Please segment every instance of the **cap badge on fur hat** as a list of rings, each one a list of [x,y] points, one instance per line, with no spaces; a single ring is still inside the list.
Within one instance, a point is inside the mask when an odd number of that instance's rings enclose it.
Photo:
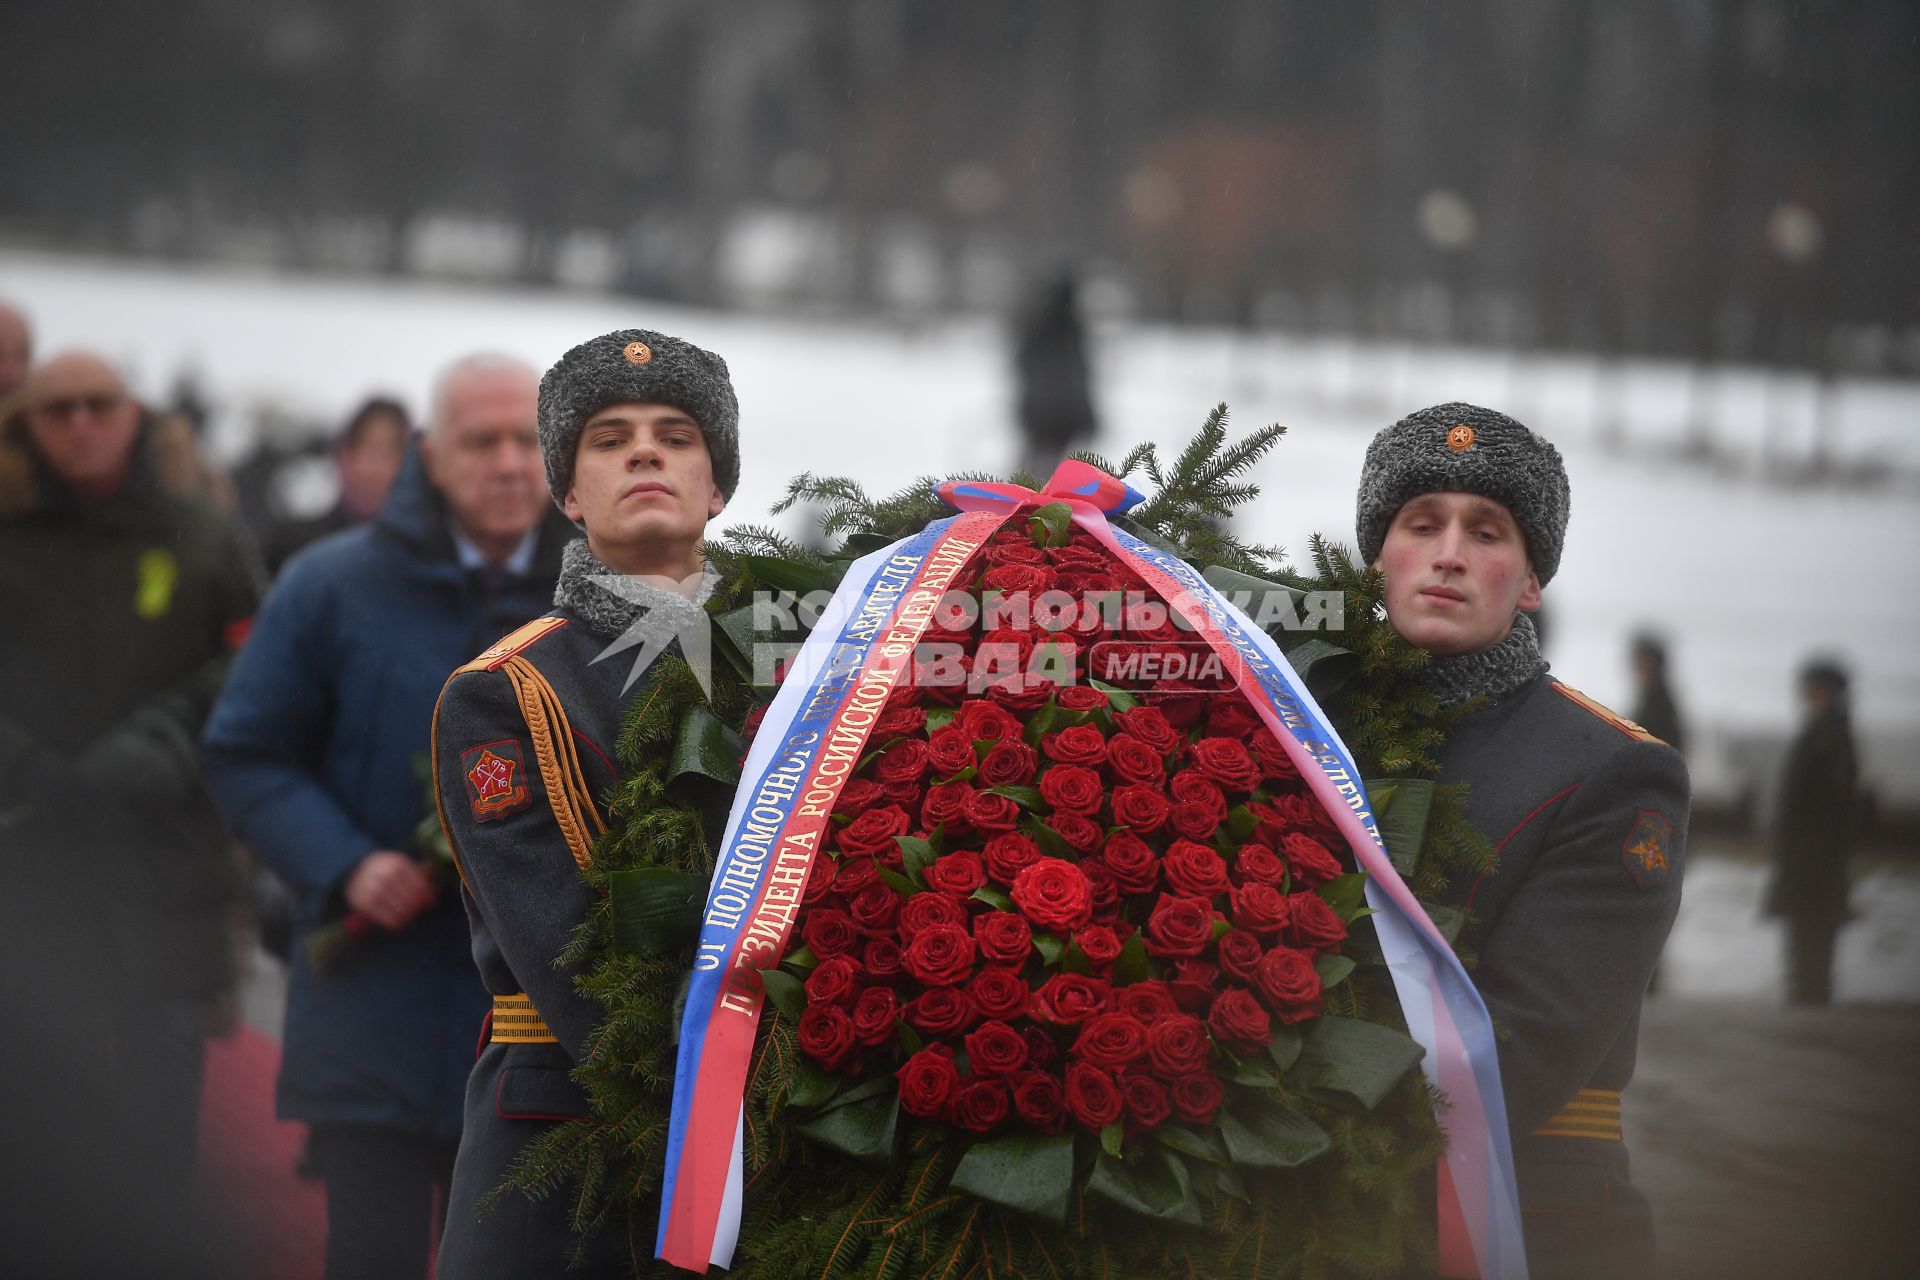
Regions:
[[[641,365],[650,362],[654,356],[652,350],[645,342],[635,341],[628,344],[624,349],[624,357],[630,364]]]
[[[1449,432],[1446,439],[1449,449],[1457,453],[1471,448],[1475,441],[1475,434],[1471,426],[1461,423],[1454,426]]]

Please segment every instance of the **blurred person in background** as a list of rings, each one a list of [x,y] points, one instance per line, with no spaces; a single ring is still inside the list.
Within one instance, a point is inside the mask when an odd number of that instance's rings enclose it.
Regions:
[[[1090,391],[1084,327],[1078,312],[1076,283],[1072,272],[1063,270],[1035,293],[1015,327],[1015,367],[1017,386],[1017,414],[1022,436],[1021,468],[1035,477],[1045,477],[1071,448],[1090,446],[1097,429]]]
[[[1665,640],[1649,631],[1636,633],[1630,644],[1630,658],[1633,674],[1635,698],[1628,716],[1656,737],[1684,754],[1685,742],[1683,723],[1668,678],[1668,652]]]
[[[1816,658],[1803,667],[1797,682],[1805,718],[1790,745],[1782,769],[1770,876],[1762,905],[1766,914],[1786,921],[1787,999],[1794,1005],[1826,1005],[1832,1000],[1832,955],[1839,930],[1850,916],[1848,862],[1862,815],[1857,760],[1848,707],[1849,677],[1840,663]]]
[[[463,1088],[489,998],[473,968],[467,927],[450,867],[432,852],[437,840],[428,763],[433,707],[448,670],[549,607],[570,525],[548,505],[536,424],[536,376],[516,360],[480,355],[456,363],[439,378],[430,420],[374,522],[323,538],[287,562],[201,740],[209,784],[233,831],[292,888],[297,916],[276,1113],[312,1125],[311,1157],[328,1190],[328,1279],[425,1276],[438,1187],[445,1188],[460,1134]]]
[[[321,537],[371,521],[377,516],[402,466],[413,427],[405,407],[390,397],[372,397],[358,407],[344,425],[330,450],[337,473],[339,489],[337,500],[328,511],[312,517],[283,519],[263,537],[263,553],[270,573],[277,574],[290,556]]]
[[[191,469],[169,464],[152,421],[108,362],[88,353],[63,353],[34,370],[0,429],[0,449],[18,462],[0,508],[0,817],[0,1023],[11,1030],[0,1093],[9,1190],[2,1207],[22,1220],[0,1229],[1,1274],[119,1274],[192,1272],[196,1233],[191,1195],[206,1027],[229,1003],[235,979],[229,921],[238,886],[227,838],[202,785],[193,745],[258,601],[258,575],[238,528],[169,480]]]
[[[31,366],[31,330],[25,314],[16,307],[0,299],[0,402],[4,402],[25,383]]]

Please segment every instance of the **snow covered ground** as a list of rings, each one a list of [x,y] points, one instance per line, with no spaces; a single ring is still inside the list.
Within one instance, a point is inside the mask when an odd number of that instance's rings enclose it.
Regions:
[[[1246,522],[1248,533],[1302,555],[1311,530],[1350,541],[1353,485],[1371,432],[1417,406],[1461,398],[1507,409],[1561,444],[1574,482],[1574,513],[1562,571],[1549,590],[1549,655],[1561,677],[1616,707],[1631,702],[1624,648],[1632,630],[1653,625],[1672,637],[1677,690],[1703,744],[1692,762],[1701,789],[1725,794],[1739,784],[1730,745],[1745,735],[1782,735],[1793,722],[1792,673],[1810,651],[1837,653],[1853,666],[1869,774],[1887,801],[1920,806],[1920,483],[1920,385],[1845,382],[1833,402],[1832,457],[1885,478],[1877,486],[1787,485],[1764,478],[1765,463],[1804,460],[1811,446],[1814,401],[1804,381],[1746,370],[1710,380],[1716,464],[1687,461],[1680,450],[1697,397],[1684,369],[1646,362],[1603,371],[1590,360],[1510,356],[1106,322],[1098,327],[1094,354],[1103,433],[1096,446],[1114,454],[1140,439],[1177,443],[1222,399],[1243,427],[1282,421],[1290,433],[1256,474],[1267,490]],[[683,335],[726,355],[743,405],[744,476],[729,516],[758,521],[795,471],[851,473],[881,492],[925,474],[1008,466],[1016,451],[1007,342],[1000,327],[976,319],[895,324],[721,313],[601,296],[421,283],[310,279],[223,268],[190,268],[0,251],[0,295],[20,302],[35,320],[42,351],[87,345],[123,362],[140,390],[162,394],[182,367],[194,367],[222,405],[212,447],[226,461],[245,451],[252,407],[270,403],[332,421],[368,391],[391,390],[422,406],[435,368],[474,349],[507,350],[543,368],[571,344],[612,328],[641,325]]]

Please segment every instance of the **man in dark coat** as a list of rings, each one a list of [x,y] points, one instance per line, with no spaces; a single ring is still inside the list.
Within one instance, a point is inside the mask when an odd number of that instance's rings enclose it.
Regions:
[[[1859,816],[1858,768],[1847,703],[1848,678],[1844,669],[1830,660],[1816,660],[1805,665],[1798,681],[1806,717],[1790,746],[1782,769],[1771,873],[1763,904],[1767,915],[1785,918],[1787,929],[1788,1000],[1794,1004],[1825,1005],[1832,999],[1832,955],[1838,931],[1849,917],[1849,860]]]
[[[554,1123],[588,1115],[588,1100],[570,1076],[601,1013],[553,963],[592,905],[581,873],[606,826],[605,799],[618,779],[613,762],[623,709],[648,685],[636,662],[652,645],[609,650],[625,637],[645,637],[666,646],[709,625],[699,603],[711,590],[700,547],[707,521],[720,511],[738,479],[738,407],[723,360],[682,340],[643,329],[597,337],[562,356],[541,383],[540,426],[551,493],[587,536],[569,546],[553,610],[457,670],[440,698],[434,734],[442,816],[461,868],[477,966],[494,1002],[486,1043],[468,1084],[466,1121],[439,1260],[439,1274],[464,1280],[561,1275],[572,1239],[568,1218],[574,1187],[560,1187],[539,1201],[514,1191],[483,1216],[477,1204],[502,1185],[517,1154]],[[651,1258],[651,1225],[641,1240],[608,1229],[586,1242],[586,1275],[627,1275],[633,1258]]]
[[[232,829],[297,895],[297,916],[277,1110],[313,1126],[313,1157],[328,1186],[328,1277],[394,1276],[415,1280],[426,1274],[434,1187],[448,1177],[461,1126],[461,1090],[488,997],[472,974],[464,916],[450,885],[420,847],[416,832],[433,807],[425,775],[434,700],[448,667],[539,613],[550,596],[568,527],[546,509],[535,423],[535,383],[531,369],[501,358],[475,357],[442,375],[429,433],[417,443],[376,522],[326,538],[293,557],[276,583],[202,739],[209,784]],[[305,942],[323,925],[336,930],[350,919],[356,939],[320,973]]]
[[[405,407],[391,398],[376,396],[364,401],[347,420],[330,449],[339,484],[338,498],[330,509],[311,517],[281,520],[268,529],[260,540],[269,572],[275,574],[299,550],[325,536],[368,522],[377,516],[404,461],[413,429]]]
[[[1458,942],[1495,1024],[1532,1278],[1652,1276],[1651,1208],[1629,1183],[1619,1096],[1633,1074],[1641,999],[1677,909],[1689,799],[1686,771],[1678,754],[1642,729],[1550,677],[1527,615],[1558,567],[1571,495],[1564,469],[1554,447],[1509,417],[1457,402],[1419,411],[1379,434],[1368,449],[1356,507],[1362,555],[1384,572],[1387,616],[1399,634],[1432,655],[1423,677],[1443,706],[1478,703],[1448,734],[1439,781],[1469,783],[1467,818],[1497,849],[1498,863],[1489,875],[1456,877],[1442,898],[1469,917]]]
[[[258,599],[258,576],[239,531],[215,511],[167,487],[152,426],[117,374],[97,356],[67,353],[34,370],[0,436],[14,482],[0,525],[0,966],[0,1020],[9,1030],[0,1097],[6,1164],[0,1226],[0,1274],[129,1274],[135,1257],[146,1275],[189,1269],[190,1195],[207,1012],[231,993],[234,975],[228,918],[238,885],[228,840],[201,785],[193,743]]]

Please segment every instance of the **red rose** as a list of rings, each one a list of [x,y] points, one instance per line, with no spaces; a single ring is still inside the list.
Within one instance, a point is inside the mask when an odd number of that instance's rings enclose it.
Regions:
[[[1038,1069],[1049,1066],[1058,1057],[1059,1049],[1053,1037],[1045,1030],[1039,1026],[1029,1022],[1020,1027],[1028,1045],[1031,1064]]]
[[[1241,847],[1235,858],[1234,870],[1241,884],[1260,884],[1277,887],[1286,875],[1286,867],[1277,854],[1261,845],[1249,843]]]
[[[1177,962],[1165,981],[1172,998],[1181,1009],[1191,1012],[1207,1009],[1218,986],[1218,969],[1213,965],[1197,959],[1184,959]]]
[[[1211,1074],[1194,1074],[1173,1081],[1169,1091],[1172,1110],[1175,1117],[1187,1123],[1206,1124],[1213,1122],[1224,1099],[1224,1091],[1219,1079]]]
[[[959,1090],[959,1074],[950,1050],[943,1046],[933,1046],[915,1053],[895,1074],[898,1081],[901,1108],[910,1114],[925,1119],[937,1120],[944,1117],[954,1095]]]
[[[1099,823],[1084,814],[1069,812],[1055,812],[1049,816],[1049,825],[1076,852],[1084,856],[1089,854],[1100,845],[1104,832]]]
[[[895,805],[865,811],[838,832],[837,846],[844,855],[877,857],[884,851],[899,851],[894,837],[908,834],[911,824],[908,815]]]
[[[1319,821],[1319,809],[1308,796],[1297,793],[1289,793],[1275,798],[1270,806],[1272,821],[1279,827],[1288,829],[1317,826]]]
[[[1206,1070],[1213,1046],[1200,1019],[1184,1014],[1177,1014],[1156,1020],[1148,1026],[1147,1055],[1153,1070],[1168,1080]]]
[[[1265,1049],[1272,1034],[1272,1022],[1267,1012],[1248,991],[1233,987],[1218,995],[1214,1000],[1208,1014],[1208,1024],[1216,1040],[1240,1052],[1250,1053]]]
[[[862,951],[862,962],[868,977],[884,981],[898,976],[903,972],[900,949],[894,938],[878,937],[868,941]]]
[[[1062,973],[1049,978],[1033,995],[1033,1007],[1040,1017],[1057,1024],[1074,1025],[1098,1014],[1106,1008],[1111,992],[1110,986],[1104,981],[1080,975]]]
[[[1101,550],[1081,545],[1070,545],[1062,547],[1047,548],[1045,553],[1057,570],[1085,573],[1103,571],[1109,563],[1108,554]]]
[[[1024,1124],[1042,1133],[1057,1134],[1065,1128],[1066,1115],[1063,1089],[1060,1081],[1048,1072],[1028,1069],[1017,1074],[1010,1081],[1014,1112]]]
[[[854,1024],[846,1011],[835,1004],[810,1004],[800,1018],[797,1030],[797,1041],[801,1050],[827,1070],[836,1071],[842,1067],[856,1048]]]
[[[929,700],[937,704],[952,705],[964,699],[970,675],[970,660],[963,645],[952,643],[936,643],[924,641],[915,648],[912,682]]]
[[[1235,929],[1222,936],[1217,943],[1217,953],[1220,966],[1227,974],[1244,982],[1251,981],[1254,972],[1266,950],[1259,939],[1247,931]]]
[[[1160,859],[1147,844],[1129,831],[1121,830],[1108,838],[1103,848],[1102,859],[1119,891],[1126,893],[1147,893],[1155,889],[1159,883]]]
[[[997,591],[1009,596],[1021,594],[1036,596],[1052,588],[1055,576],[1050,569],[1038,565],[1010,564],[990,568],[982,581],[986,590]]]
[[[1047,756],[1058,764],[1096,767],[1107,758],[1107,740],[1096,726],[1088,724],[1071,727],[1043,737],[1042,746]]]
[[[1119,1077],[1117,1083],[1123,1097],[1130,1129],[1136,1133],[1152,1130],[1165,1123],[1171,1111],[1170,1095],[1166,1085],[1148,1075],[1137,1072],[1126,1072]]]
[[[1013,902],[1034,926],[1066,935],[1089,923],[1093,908],[1092,889],[1085,874],[1075,865],[1056,858],[1042,858],[1021,871],[1015,879],[1010,891]]]
[[[907,972],[927,986],[951,986],[964,982],[970,974],[975,962],[977,949],[973,939],[964,929],[953,925],[931,925],[915,934],[903,954],[903,965]]]
[[[1117,1071],[1139,1060],[1147,1051],[1147,1028],[1141,1023],[1127,1014],[1115,1012],[1097,1015],[1084,1022],[1071,1051],[1082,1060],[1110,1071]]]
[[[1122,781],[1158,788],[1164,780],[1164,765],[1162,754],[1139,738],[1122,734],[1112,741],[1107,751],[1107,763],[1114,776]]]
[[[1322,843],[1303,833],[1296,832],[1285,835],[1278,850],[1284,857],[1297,883],[1309,888],[1329,881],[1344,873],[1339,863]]]
[[[898,706],[889,705],[875,724],[869,741],[883,742],[918,734],[924,730],[926,722],[926,713],[924,708],[912,705]]]
[[[1115,1004],[1119,1011],[1127,1013],[1151,1027],[1160,1019],[1177,1014],[1179,1009],[1165,983],[1156,979],[1148,979],[1119,988],[1115,991]]]
[[[1002,1020],[992,1019],[981,1023],[965,1037],[964,1044],[973,1073],[978,1076],[1001,1077],[1009,1075],[1028,1065],[1029,1051],[1025,1037]]]
[[[967,988],[974,1007],[981,1016],[1009,1021],[1022,1016],[1028,1011],[1033,993],[1016,969],[990,965],[983,968]]]
[[[750,745],[755,737],[768,709],[768,704],[757,705],[750,711],[743,724],[741,732],[745,741]]]
[[[1010,1092],[1005,1082],[997,1079],[973,1079],[962,1085],[949,1110],[954,1123],[972,1133],[987,1134],[1005,1121],[1010,1109]]]
[[[927,744],[930,767],[937,778],[946,779],[963,769],[974,766],[977,762],[973,741],[957,726],[950,724],[931,735]]]
[[[860,940],[853,922],[845,912],[830,908],[821,908],[808,912],[802,928],[803,941],[821,960],[849,952]]]
[[[1166,895],[1156,903],[1144,929],[1145,947],[1150,955],[1166,958],[1191,958],[1199,955],[1211,939],[1214,917],[1212,902],[1206,898]]]
[[[1321,1012],[1323,1002],[1322,983],[1307,953],[1285,947],[1277,947],[1264,956],[1253,975],[1253,986],[1266,1005],[1283,1024],[1293,1025],[1313,1018]]]
[[[985,872],[980,854],[969,850],[950,853],[936,858],[924,873],[927,886],[931,889],[966,896],[985,884]]]
[[[1190,749],[1192,763],[1226,791],[1250,791],[1257,785],[1258,775],[1251,756],[1244,744],[1236,739],[1212,737],[1199,739]]]
[[[1049,559],[1047,551],[1034,545],[1031,541],[1010,541],[991,545],[986,552],[986,563],[991,566],[1013,563],[1032,565],[1045,565]]]
[[[1220,827],[1220,816],[1203,802],[1177,802],[1170,806],[1168,824],[1174,834],[1186,840],[1195,841],[1211,839]]]
[[[1053,765],[1041,778],[1039,789],[1043,800],[1054,810],[1081,813],[1092,813],[1098,810],[1104,798],[1104,785],[1098,773],[1090,768],[1077,765]]]
[[[1213,848],[1189,839],[1178,839],[1171,844],[1162,862],[1162,871],[1170,888],[1176,893],[1209,899],[1228,890],[1229,886],[1227,864]]]
[[[1109,702],[1108,694],[1090,686],[1073,686],[1061,689],[1056,696],[1060,709],[1066,711],[1090,711],[1106,707]]]
[[[1336,911],[1316,894],[1308,891],[1288,895],[1287,901],[1292,912],[1286,936],[1293,946],[1316,953],[1335,951],[1348,934]]]
[[[1212,811],[1217,818],[1224,819],[1229,808],[1225,795],[1217,785],[1196,769],[1182,769],[1169,782],[1169,795],[1175,804],[1202,804]]]
[[[1002,707],[985,700],[975,699],[962,704],[952,723],[952,727],[957,727],[970,742],[990,740],[1019,741],[1021,734],[1021,724]]]
[[[971,1024],[978,1014],[970,997],[966,992],[950,987],[938,987],[926,991],[908,1003],[904,1011],[905,1020],[917,1030],[929,1036],[949,1036]]]
[[[986,690],[988,696],[1011,711],[1023,715],[1033,712],[1046,703],[1058,690],[1060,683],[1046,674],[1034,673],[1010,677],[993,682]],[[1061,679],[1071,679],[1075,668],[1073,656],[1069,651]]]
[[[802,896],[802,905],[809,908],[816,906],[830,895],[832,891],[839,863],[835,859],[816,856],[813,860]]]
[[[857,816],[880,801],[881,789],[877,783],[864,778],[850,781],[842,788],[835,802],[833,813],[837,816],[852,818]]]
[[[900,1014],[899,1000],[895,992],[887,987],[869,987],[860,993],[852,1005],[851,1016],[855,1037],[860,1044],[869,1047],[880,1047],[893,1039]]]
[[[962,900],[942,892],[925,892],[910,896],[899,912],[898,931],[901,938],[909,942],[926,928],[940,926],[967,927],[968,914]]]
[[[897,806],[910,813],[917,812],[924,796],[924,784],[920,782],[887,783],[882,788],[882,802]],[[884,853],[879,856],[886,864],[896,869],[900,866],[898,848],[890,854]]]
[[[884,784],[917,783],[926,774],[929,764],[929,747],[926,741],[915,738],[906,738],[886,748],[875,763],[875,774]]]
[[[1253,882],[1230,891],[1231,916],[1235,926],[1249,931],[1269,940],[1287,926],[1290,916],[1288,898],[1271,886]]]
[[[850,957],[842,955],[822,960],[806,980],[804,985],[808,1003],[848,1005],[854,998],[858,987],[859,969]]]
[[[1091,891],[1092,919],[1104,923],[1116,922],[1119,915],[1119,892],[1109,868],[1098,858],[1091,858],[1079,864],[1088,881]]]
[[[862,857],[843,859],[839,864],[839,870],[834,881],[834,893],[843,899],[855,897],[874,885],[883,883],[878,872],[878,866],[872,858]]]
[[[965,816],[970,825],[982,833],[1011,831],[1018,823],[1020,812],[1017,803],[1008,797],[983,791],[973,791],[966,798]]]
[[[1030,784],[1038,770],[1038,756],[1034,749],[1015,737],[996,742],[979,764],[978,779],[984,787]]]
[[[990,911],[973,918],[973,931],[982,959],[987,962],[1017,965],[1023,963],[1032,952],[1032,934],[1028,922],[1017,914],[999,911]]]
[[[1161,756],[1174,748],[1181,736],[1159,708],[1148,706],[1142,706],[1119,714],[1114,718],[1123,735],[1139,739]]]
[[[964,782],[950,782],[930,788],[922,804],[921,817],[924,827],[930,831],[942,825],[954,830],[966,822],[970,798],[974,792],[973,786]]]
[[[1122,944],[1111,927],[1095,924],[1079,931],[1074,935],[1074,939],[1094,970],[1103,972],[1112,966],[1119,956]]]
[[[1002,832],[990,838],[985,847],[983,860],[987,875],[997,883],[1010,886],[1021,870],[1039,860],[1042,855],[1038,845],[1024,835]]]
[[[1151,787],[1137,785],[1119,786],[1112,794],[1111,801],[1113,818],[1116,824],[1138,833],[1149,834],[1159,829],[1167,819],[1169,806],[1165,797]]]
[[[1239,699],[1223,699],[1216,702],[1208,718],[1206,731],[1208,736],[1246,740],[1263,727],[1251,705]]]
[[[1301,777],[1298,768],[1282,744],[1270,731],[1263,729],[1251,737],[1249,745],[1254,758],[1266,781],[1289,781]]]
[[[847,910],[857,927],[867,934],[890,931],[897,916],[902,900],[901,895],[884,883],[874,883],[847,901]]]
[[[1120,1120],[1124,1107],[1123,1098],[1109,1073],[1087,1062],[1075,1062],[1068,1067],[1065,1079],[1064,1091],[1068,1112],[1084,1127],[1096,1132]]]

